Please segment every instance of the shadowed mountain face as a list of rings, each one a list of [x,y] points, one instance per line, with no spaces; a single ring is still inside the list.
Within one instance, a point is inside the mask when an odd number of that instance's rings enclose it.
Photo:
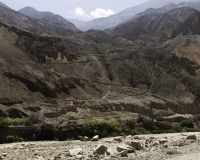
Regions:
[[[79,120],[92,117],[101,118],[108,116],[132,116],[132,113],[137,113],[151,117],[155,117],[159,115],[168,116],[176,113],[185,114],[195,114],[200,112],[199,102],[200,98],[200,82],[199,61],[195,61],[194,57],[185,55],[186,53],[179,54],[179,51],[188,45],[195,51],[199,49],[199,43],[194,43],[193,40],[197,42],[198,36],[191,38],[191,43],[184,44],[189,37],[183,36],[182,40],[179,36],[172,39],[168,35],[190,19],[190,14],[197,12],[193,9],[185,7],[173,10],[166,13],[161,13],[155,10],[148,15],[142,15],[114,29],[118,35],[108,35],[102,31],[91,30],[66,37],[54,34],[48,34],[48,27],[38,33],[33,31],[39,28],[36,24],[43,19],[33,19],[22,14],[3,7],[0,17],[9,16],[5,19],[1,18],[0,29],[0,86],[1,91],[0,98],[0,115],[6,117],[26,117],[33,114],[39,114],[45,117],[46,122],[61,124],[71,119],[79,121]],[[156,45],[164,43],[156,48],[152,48],[140,43],[140,40],[148,40],[149,43]],[[54,19],[48,19],[50,12],[44,22],[53,26]],[[135,37],[136,41],[128,41],[129,38]],[[31,14],[35,15],[35,10],[29,10]],[[62,30],[61,25],[56,27]],[[197,55],[196,51],[193,55]]]
[[[197,11],[191,8],[185,7],[181,8],[178,8],[162,14],[160,13],[160,9],[156,9],[147,11],[145,11],[145,14],[140,14],[138,15],[134,18],[129,21],[118,26],[110,30],[111,35],[124,37],[125,38],[132,41],[144,41],[145,43],[154,42],[157,44],[160,44],[164,42],[170,38],[173,31],[179,27],[190,15],[197,12]]]
[[[176,32],[175,30],[172,36],[172,38],[173,38],[179,35],[200,35],[200,12],[198,12],[193,14],[184,22],[184,23],[179,26],[179,28],[177,28]]]
[[[84,31],[86,31],[90,29],[99,29],[103,30],[106,29],[111,28],[120,24],[128,20],[137,14],[144,11],[149,8],[158,8],[162,7],[167,4],[171,2],[178,4],[178,3],[182,2],[196,2],[196,0],[158,0],[148,0],[148,1],[144,3],[137,6],[131,7],[126,9],[121,12],[110,16],[105,18],[101,18],[95,19],[91,21],[87,22],[83,25],[78,28]],[[171,7],[174,7],[174,5],[168,5],[168,9]],[[192,6],[195,6],[195,4],[190,4],[190,8]],[[187,3],[185,3],[184,5],[186,8],[187,4]],[[171,8],[173,9],[175,8]]]

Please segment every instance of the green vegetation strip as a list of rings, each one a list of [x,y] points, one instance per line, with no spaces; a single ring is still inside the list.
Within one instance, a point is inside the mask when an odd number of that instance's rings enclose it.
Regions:
[[[6,127],[10,126],[25,125],[28,121],[28,119],[24,118],[0,118],[0,127]]]

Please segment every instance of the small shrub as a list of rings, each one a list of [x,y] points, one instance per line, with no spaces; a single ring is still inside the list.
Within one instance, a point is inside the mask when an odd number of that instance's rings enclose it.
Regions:
[[[19,141],[17,142],[21,142],[25,139],[22,138],[19,138]]]
[[[135,120],[131,119],[133,120],[127,120],[126,123],[126,127],[127,125],[130,129],[134,129],[136,125],[136,124]]]
[[[199,128],[190,128],[184,127],[182,130],[182,132],[199,132],[200,130]]]
[[[173,128],[173,130],[177,132],[181,132],[182,131],[182,127],[179,125],[175,125]]]
[[[133,135],[139,135],[141,133],[139,131],[135,130],[131,130],[130,134]]]
[[[143,123],[142,121],[143,127],[147,130],[152,130],[154,128],[155,124],[152,120],[147,119],[143,119]]]
[[[83,140],[83,136],[78,135],[77,137],[79,140]]]
[[[147,131],[145,128],[141,127],[136,127],[135,130],[140,134],[150,134],[152,132]]]
[[[159,116],[155,118],[157,121],[165,121],[165,118],[163,116]]]
[[[119,134],[115,132],[113,132],[108,136],[113,137],[119,136]]]
[[[164,130],[169,130],[173,129],[173,127],[171,123],[166,121],[163,121],[159,122],[157,126],[161,129]]]
[[[160,129],[156,129],[151,132],[154,134],[160,134],[164,133],[164,131]]]
[[[8,143],[12,143],[15,142],[15,137],[10,135],[9,134],[6,138],[6,142]]]
[[[55,138],[56,133],[56,129],[53,125],[49,124],[45,124],[41,126],[40,136],[42,140],[54,140]]]
[[[142,123],[144,119],[141,115],[137,118],[137,123]]]
[[[194,128],[194,126],[191,119],[185,119],[187,120],[182,120],[180,123],[180,125],[181,127]]]
[[[16,134],[14,137],[15,138],[15,142],[19,142],[19,138]]]
[[[122,129],[123,132],[127,134],[132,130],[128,127],[126,126],[123,126]]]

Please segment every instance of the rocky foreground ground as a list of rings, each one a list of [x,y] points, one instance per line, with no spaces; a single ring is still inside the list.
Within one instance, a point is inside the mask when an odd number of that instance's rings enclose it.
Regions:
[[[31,142],[27,142],[7,144],[0,144],[0,159],[17,160],[73,160],[77,159],[84,160],[200,160],[200,135],[199,131],[194,133],[181,133],[171,134],[149,135],[130,136],[124,137],[117,137],[101,139],[97,140],[98,136],[96,140],[98,141],[64,141],[60,142],[56,141]]]

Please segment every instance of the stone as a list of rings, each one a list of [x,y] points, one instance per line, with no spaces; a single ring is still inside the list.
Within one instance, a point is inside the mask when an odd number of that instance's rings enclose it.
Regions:
[[[136,136],[134,136],[134,139],[140,139],[140,137]]]
[[[94,136],[91,140],[92,141],[98,141],[99,139],[99,135]]]
[[[120,152],[119,155],[124,156],[126,156],[127,158],[128,154],[128,150],[124,150]]]
[[[123,137],[121,136],[117,136],[119,137],[114,137],[113,141],[114,140],[115,141],[122,142],[123,141]]]
[[[160,141],[159,139],[159,144],[164,144],[168,142],[169,141],[165,139],[161,139]]]
[[[120,152],[126,150],[130,153],[135,151],[135,149],[131,146],[123,144],[124,145],[118,145],[117,147],[117,151]]]
[[[130,141],[132,142],[127,142],[128,145],[136,149],[137,150],[141,150],[142,148],[142,144],[138,141]]]
[[[131,137],[133,136],[129,135],[125,138],[133,138]]]
[[[60,160],[62,158],[60,156],[56,156],[55,155],[54,160]]]
[[[83,157],[83,155],[76,155],[76,159],[82,159]]]
[[[169,155],[173,155],[178,154],[178,151],[176,150],[171,150],[167,151],[168,156]]]
[[[69,150],[70,157],[71,156],[75,156],[81,153],[82,153],[82,148],[78,146],[77,147]]]
[[[109,155],[111,157],[117,157],[118,153],[117,151],[112,149],[108,148],[106,152],[108,156]]]
[[[7,153],[2,153],[2,156],[5,157],[7,156]]]
[[[95,148],[93,153],[95,154],[104,155],[106,152],[108,148],[105,146],[101,144],[100,144]]]
[[[195,135],[189,135],[189,137],[188,135],[186,139],[192,139],[196,140],[197,138],[197,136]]]
[[[86,136],[84,136],[82,140],[83,141],[90,141],[90,138]]]

